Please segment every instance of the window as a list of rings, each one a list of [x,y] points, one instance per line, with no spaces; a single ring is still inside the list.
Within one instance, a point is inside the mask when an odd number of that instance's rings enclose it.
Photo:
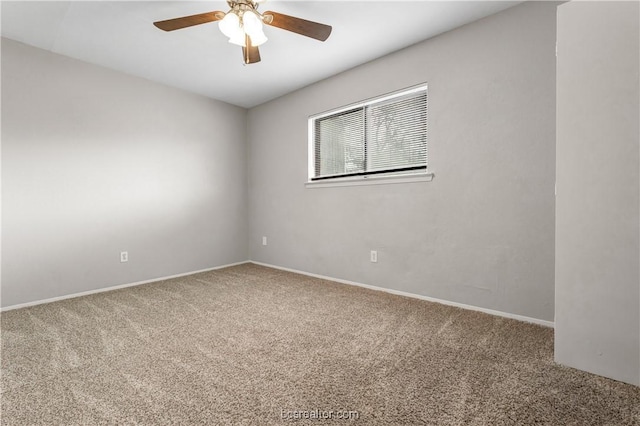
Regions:
[[[426,173],[427,164],[427,84],[311,117],[309,121],[310,144],[309,169],[309,177],[311,181],[317,181],[342,178],[365,178],[371,175],[388,175]]]

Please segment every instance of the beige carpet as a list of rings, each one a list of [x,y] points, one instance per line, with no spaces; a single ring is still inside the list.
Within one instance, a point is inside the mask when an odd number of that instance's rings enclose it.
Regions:
[[[640,388],[553,364],[553,330],[510,320],[247,264],[212,272],[2,313],[1,421],[3,425],[178,424],[254,424],[467,425],[617,425],[640,424]],[[306,420],[289,417],[334,417],[328,420]],[[356,416],[355,420],[337,419],[338,415]]]

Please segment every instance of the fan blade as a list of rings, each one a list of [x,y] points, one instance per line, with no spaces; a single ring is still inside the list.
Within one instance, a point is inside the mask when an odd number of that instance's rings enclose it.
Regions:
[[[243,59],[245,64],[249,64],[256,63],[261,61],[259,50],[257,46],[252,46],[250,38],[247,34],[245,38],[246,47],[242,47]]]
[[[188,27],[206,23],[220,20],[224,18],[225,14],[224,12],[217,11],[213,12],[209,12],[177,18],[152,23],[158,28],[165,31],[171,31]]]
[[[325,41],[330,35],[332,30],[331,26],[275,12],[269,11],[263,12],[263,15],[265,24],[276,27],[322,41]]]

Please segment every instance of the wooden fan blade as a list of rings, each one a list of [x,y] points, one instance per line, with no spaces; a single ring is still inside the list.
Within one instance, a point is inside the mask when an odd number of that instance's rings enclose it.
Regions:
[[[269,11],[263,12],[263,15],[265,24],[276,27],[322,41],[325,41],[330,35],[332,30],[331,26],[275,12]]]
[[[245,39],[246,47],[242,47],[243,59],[245,64],[249,64],[256,63],[261,61],[259,50],[257,46],[252,46],[250,38],[248,35],[245,35]]]
[[[165,31],[171,31],[188,27],[206,23],[220,20],[224,18],[225,14],[224,12],[217,11],[213,12],[209,12],[177,18],[156,22],[152,23],[158,28]]]

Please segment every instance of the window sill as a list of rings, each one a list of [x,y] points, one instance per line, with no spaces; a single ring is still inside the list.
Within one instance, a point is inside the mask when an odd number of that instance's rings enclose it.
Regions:
[[[381,176],[358,177],[346,178],[337,178],[332,180],[312,181],[305,183],[305,188],[323,188],[330,187],[353,186],[369,185],[392,184],[404,183],[425,182],[431,182],[436,175],[432,172],[427,173],[407,175]]]

